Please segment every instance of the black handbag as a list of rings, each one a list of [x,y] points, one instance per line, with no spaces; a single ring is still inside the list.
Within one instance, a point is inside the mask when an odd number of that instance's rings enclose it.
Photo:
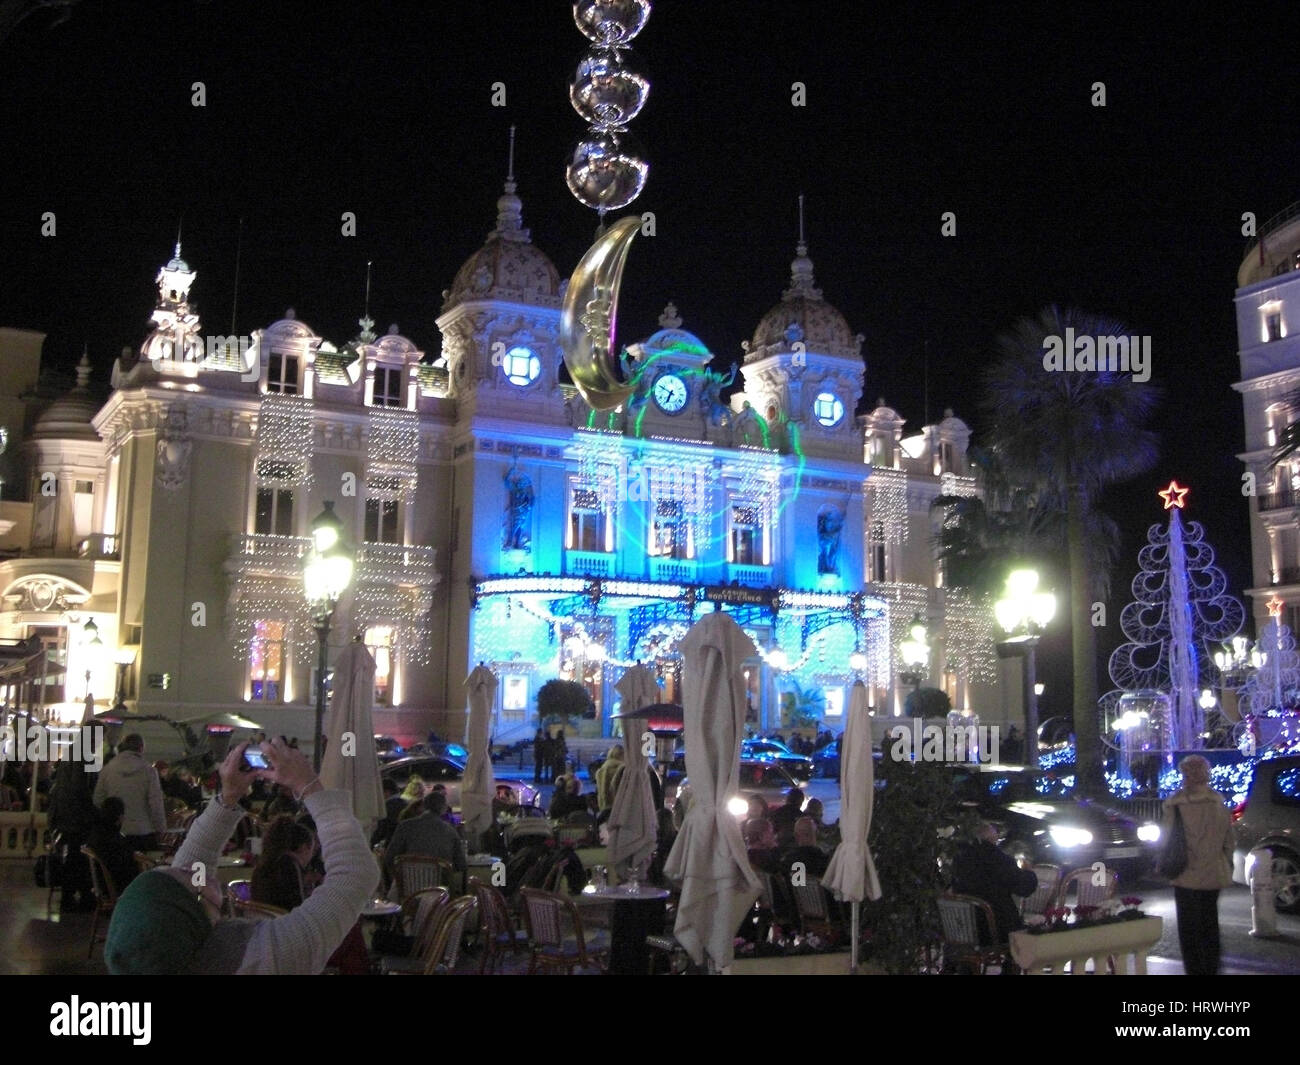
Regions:
[[[1188,851],[1186,834],[1180,807],[1175,806],[1175,818],[1168,837],[1163,844],[1157,864],[1157,871],[1161,876],[1171,880],[1181,875],[1188,867]]]

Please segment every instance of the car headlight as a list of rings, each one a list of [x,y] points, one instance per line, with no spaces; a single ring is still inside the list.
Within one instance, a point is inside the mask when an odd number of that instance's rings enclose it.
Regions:
[[[1161,831],[1159,825],[1152,823],[1148,823],[1140,826],[1137,830],[1137,836],[1140,841],[1147,842],[1155,842],[1159,840],[1161,835]]]
[[[748,815],[749,803],[745,798],[737,795],[728,800],[727,807],[728,812],[738,818],[742,818]]]
[[[1090,844],[1093,838],[1091,832],[1083,829],[1061,826],[1052,826],[1049,830],[1050,836],[1055,844],[1064,848],[1070,848]]]

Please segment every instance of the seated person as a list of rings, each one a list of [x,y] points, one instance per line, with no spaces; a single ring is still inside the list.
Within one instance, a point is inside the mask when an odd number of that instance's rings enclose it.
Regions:
[[[824,875],[830,859],[816,844],[816,829],[814,821],[808,817],[802,817],[794,824],[793,845],[780,853],[779,866],[784,876],[793,876],[795,863],[801,863],[806,877],[816,877],[820,879]]]
[[[407,806],[406,801],[401,797],[398,785],[391,777],[384,777],[382,783],[385,805],[385,815],[378,822],[370,841],[372,847],[388,841],[395,830],[399,819]]]
[[[407,854],[432,856],[449,860],[457,871],[464,871],[467,866],[465,845],[456,829],[442,819],[446,809],[446,794],[434,791],[424,799],[424,811],[417,816],[399,823],[385,852],[384,861],[386,877],[391,881],[394,874],[394,864],[397,858]]]
[[[1037,877],[1032,869],[1021,869],[1013,859],[998,848],[997,828],[988,822],[981,822],[975,830],[975,843],[959,845],[953,868],[953,891],[984,899],[992,909],[996,925],[988,945],[1006,943],[1010,932],[1023,928],[1024,924],[1013,895],[1024,897],[1033,893],[1037,886]]]
[[[278,739],[263,746],[273,769],[247,772],[242,766],[246,743],[233,748],[220,768],[220,793],[194,822],[171,867],[140,874],[120,896],[109,926],[104,954],[108,971],[113,975],[246,974],[318,975],[354,925],[377,884],[378,874],[362,828],[350,810],[352,797],[347,791],[325,791],[306,757]],[[220,851],[245,813],[239,802],[259,774],[288,788],[305,801],[319,828],[329,890],[319,891],[290,913],[270,920],[254,921],[222,918],[222,882],[216,874]],[[202,887],[195,887],[196,867],[209,870]]]
[[[802,815],[802,810],[805,799],[804,791],[796,787],[787,791],[784,804],[776,810],[770,814],[770,820],[775,831],[779,842],[783,845],[789,845],[793,840],[793,830],[794,824]]]
[[[252,900],[290,911],[302,905],[323,879],[314,874],[311,868],[317,852],[316,835],[306,825],[287,816],[280,816],[268,829],[263,840],[263,852],[251,877],[250,894]],[[327,961],[327,967],[336,968],[342,975],[368,975],[370,967],[367,947],[358,921],[348,933],[339,947]]]
[[[746,820],[743,831],[749,862],[756,872],[779,873],[777,839],[770,820],[763,818]]]
[[[315,840],[310,830],[287,816],[279,816],[269,827],[263,837],[262,853],[252,873],[250,893],[252,900],[289,910],[301,904],[309,893],[304,880],[304,872],[311,863],[315,850]]]
[[[504,784],[498,784],[492,804],[492,815],[494,823],[498,821],[502,815],[511,816],[517,815],[521,807],[513,788]]]
[[[586,799],[580,796],[581,783],[574,777],[560,775],[556,780],[556,787],[547,814],[550,819],[561,821],[574,811],[587,811]]]
[[[121,829],[125,813],[125,804],[121,798],[110,796],[99,807],[85,842],[96,853],[106,866],[116,888],[120,894],[139,872],[134,856],[134,852],[122,834]]]

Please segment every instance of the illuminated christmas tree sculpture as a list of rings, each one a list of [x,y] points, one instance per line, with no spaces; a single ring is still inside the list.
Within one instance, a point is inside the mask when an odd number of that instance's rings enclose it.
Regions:
[[[1129,641],[1116,649],[1109,660],[1109,674],[1118,688],[1102,698],[1103,733],[1111,743],[1120,731],[1139,727],[1152,729],[1152,742],[1143,746],[1168,752],[1202,748],[1207,730],[1199,693],[1215,686],[1215,673],[1208,645],[1230,640],[1242,627],[1245,613],[1239,601],[1227,593],[1225,573],[1214,565],[1214,553],[1199,522],[1182,523],[1181,514],[1188,490],[1172,482],[1159,493],[1169,514],[1168,526],[1152,525],[1148,531],[1148,542],[1139,553],[1140,571],[1132,581],[1133,600],[1121,611],[1120,626]],[[1130,706],[1152,706],[1151,720],[1136,721]]]

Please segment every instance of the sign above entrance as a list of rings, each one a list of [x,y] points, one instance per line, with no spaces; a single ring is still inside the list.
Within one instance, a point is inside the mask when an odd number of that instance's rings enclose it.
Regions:
[[[778,593],[776,589],[769,587],[763,588],[747,587],[735,585],[714,585],[703,588],[703,600],[719,604],[764,606],[770,610],[775,609]]]

